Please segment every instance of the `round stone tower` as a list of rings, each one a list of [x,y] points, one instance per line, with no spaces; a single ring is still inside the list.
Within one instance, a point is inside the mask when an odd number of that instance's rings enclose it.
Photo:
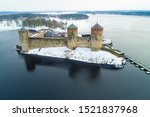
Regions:
[[[23,27],[19,30],[19,35],[21,43],[22,51],[25,52],[29,51],[29,41],[28,30]]]
[[[69,48],[74,49],[77,47],[77,39],[78,31],[78,27],[73,24],[72,24],[68,26],[67,31],[67,35],[68,41],[67,39],[67,44]]]
[[[92,27],[91,28],[91,49],[94,50],[100,50],[102,47],[103,33],[103,27],[101,26],[97,23]]]

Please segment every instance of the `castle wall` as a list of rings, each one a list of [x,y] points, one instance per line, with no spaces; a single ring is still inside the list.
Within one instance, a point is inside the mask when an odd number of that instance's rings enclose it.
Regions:
[[[77,47],[88,47],[92,49],[93,50],[100,50],[102,48],[103,32],[103,28],[101,27],[97,24],[93,27],[91,29],[91,38],[79,37],[77,37],[78,33],[78,29],[75,25],[71,24],[67,29],[67,37],[45,37],[45,32],[43,31],[37,33],[33,35],[28,35],[28,31],[23,29],[19,33],[22,46],[22,51],[29,51],[29,49],[39,48],[56,47],[61,47],[66,46],[71,49],[75,49]]]
[[[19,34],[20,39],[21,43],[22,50],[25,51],[29,51],[30,47],[29,49],[29,44],[28,31],[20,31]]]
[[[90,47],[90,40],[86,38],[80,37],[79,36],[77,44],[79,48],[80,47]]]
[[[67,45],[66,38],[61,38],[57,39],[53,38],[54,39],[48,38],[43,38],[45,37],[41,38],[34,38],[30,37],[29,40],[29,45],[30,49],[39,48],[55,47],[62,47]]]
[[[112,54],[117,56],[120,57],[124,57],[125,56],[124,53],[118,50],[112,49],[108,47],[103,47],[102,50],[112,53]]]
[[[100,40],[92,40],[91,43],[91,49],[94,50],[100,50],[102,47],[102,41]]]
[[[67,43],[67,39],[65,38],[57,38],[59,39],[52,37],[54,38],[43,38],[45,37],[39,38],[33,37],[29,37],[29,47],[30,49],[39,48],[54,47],[60,47],[67,46],[69,44],[69,47],[74,48],[77,46],[80,47],[90,47],[90,40],[86,38],[82,38],[82,37],[77,38],[77,40],[68,40],[68,44]]]
[[[75,49],[77,46],[77,39],[71,39],[67,41],[67,44],[68,48],[73,49]]]
[[[58,38],[52,37],[51,38],[45,37],[29,37],[29,49],[40,48],[54,47],[58,47],[69,46],[67,47],[74,49],[72,48],[81,47],[88,47],[93,49],[91,50],[99,50],[102,46],[102,41],[97,40],[93,40],[91,41],[90,39],[81,37],[77,37],[77,39],[75,39],[67,40],[67,38],[57,37]]]

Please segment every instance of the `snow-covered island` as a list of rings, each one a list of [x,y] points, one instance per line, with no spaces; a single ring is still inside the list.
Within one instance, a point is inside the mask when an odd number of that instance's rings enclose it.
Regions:
[[[30,50],[24,54],[29,54],[42,56],[46,56],[56,58],[60,58],[65,59],[74,60],[82,62],[97,64],[109,66],[115,68],[122,68],[125,64],[126,62],[124,58],[122,57],[118,57],[108,52],[102,50],[96,51],[91,51],[91,49],[89,48],[83,48],[79,47],[73,50],[66,47],[52,47],[48,48],[38,48]]]
[[[103,27],[97,23],[91,27],[91,29],[90,34],[86,34],[78,33],[78,27],[75,25],[73,23],[66,27],[64,31],[57,31],[50,29],[41,29],[37,31],[31,31],[24,27],[19,30],[20,43],[16,46],[20,53],[24,54],[28,54],[40,56],[47,56],[53,58],[66,59],[72,61],[77,61],[83,63],[93,64],[95,65],[108,67],[115,68],[123,68],[126,62],[124,58],[124,54],[120,51],[113,49],[112,45],[112,41],[107,39],[104,39],[103,32]]]

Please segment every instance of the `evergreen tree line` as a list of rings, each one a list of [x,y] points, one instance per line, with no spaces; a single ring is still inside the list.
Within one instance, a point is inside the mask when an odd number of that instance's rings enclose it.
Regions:
[[[20,18],[31,18],[42,17],[45,18],[43,17],[47,18],[50,16],[46,14],[38,14],[24,13],[20,13],[22,14],[18,14],[4,15],[0,15],[0,20],[16,20]]]
[[[36,27],[45,26],[51,28],[59,28],[64,29],[65,27],[65,23],[56,21],[57,20],[47,20],[43,18],[29,18],[25,20],[24,20],[22,24],[23,26],[28,27]]]
[[[110,14],[113,15],[111,14],[116,15],[127,15],[140,16],[150,16],[150,10],[119,10],[121,11],[118,10],[114,11],[80,11],[76,13],[83,14]]]
[[[88,19],[90,17],[88,15],[84,14],[62,14],[57,16],[61,19],[66,19],[71,20],[69,19],[77,20]]]
[[[40,18],[44,18],[55,17],[62,19],[67,19],[67,20],[71,19],[76,20],[87,19],[90,17],[88,15],[84,14],[75,14],[77,13],[73,14],[59,14],[61,15],[57,14],[39,14],[25,13],[21,13],[19,14],[12,14],[4,15],[0,15],[0,20],[16,20],[20,18],[38,18],[36,17]]]

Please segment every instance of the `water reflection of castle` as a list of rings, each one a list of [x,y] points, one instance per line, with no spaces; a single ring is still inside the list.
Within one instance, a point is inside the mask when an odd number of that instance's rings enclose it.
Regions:
[[[33,72],[36,68],[36,65],[40,65],[52,67],[56,67],[64,69],[68,69],[68,73],[70,77],[74,78],[79,77],[77,76],[81,74],[79,73],[85,72],[87,75],[88,76],[91,78],[97,78],[100,72],[100,67],[92,66],[86,65],[88,66],[86,66],[82,64],[76,64],[71,62],[66,60],[67,61],[56,62],[53,60],[50,59],[52,58],[46,57],[48,58],[44,57],[40,57],[28,55],[23,55],[25,61],[26,67],[29,72]],[[69,64],[67,63],[69,62]]]

